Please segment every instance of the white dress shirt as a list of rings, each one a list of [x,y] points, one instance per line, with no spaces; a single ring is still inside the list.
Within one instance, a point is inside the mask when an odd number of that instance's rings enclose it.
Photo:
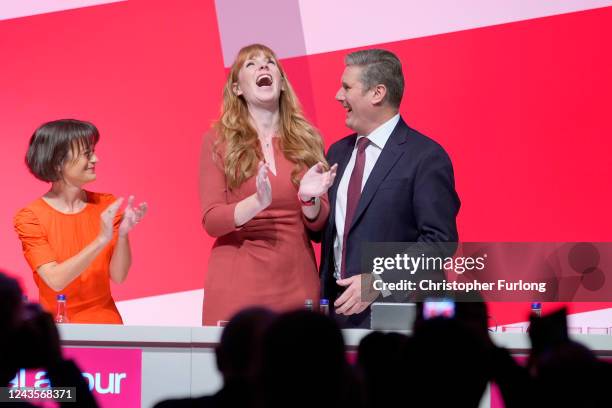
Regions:
[[[339,280],[341,271],[342,253],[343,237],[345,225],[345,219],[348,187],[351,175],[355,164],[357,148],[356,142],[350,159],[339,183],[336,199],[335,210],[335,217],[336,235],[334,241],[335,277]],[[365,150],[365,162],[361,188],[362,192],[364,186],[382,151],[390,136],[400,119],[400,115],[397,114],[370,133],[367,137],[370,141]],[[356,141],[365,136],[358,135]]]

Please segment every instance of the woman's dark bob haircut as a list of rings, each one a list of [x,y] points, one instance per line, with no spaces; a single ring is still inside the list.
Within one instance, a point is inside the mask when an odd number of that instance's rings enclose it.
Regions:
[[[26,165],[34,176],[40,180],[50,182],[61,180],[62,176],[61,172],[70,151],[74,159],[83,151],[92,151],[99,140],[99,133],[96,127],[89,122],[71,119],[62,119],[43,124],[35,131],[30,140],[26,158]]]

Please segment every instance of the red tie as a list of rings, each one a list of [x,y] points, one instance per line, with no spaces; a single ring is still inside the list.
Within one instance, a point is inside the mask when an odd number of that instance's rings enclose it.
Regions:
[[[354,167],[350,178],[347,192],[346,211],[344,227],[343,239],[342,256],[341,273],[340,275],[342,279],[346,278],[346,245],[348,235],[360,197],[366,155],[365,154],[365,150],[369,143],[369,139],[366,137],[362,137],[357,142],[357,153]]]

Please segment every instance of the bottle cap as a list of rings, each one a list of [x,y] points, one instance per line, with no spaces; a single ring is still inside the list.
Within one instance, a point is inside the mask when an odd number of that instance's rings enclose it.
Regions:
[[[329,305],[329,300],[327,299],[320,299],[320,305]]]
[[[534,309],[541,309],[542,305],[541,302],[534,302],[531,304],[531,308]]]
[[[313,304],[313,300],[311,299],[306,299],[305,301],[305,305],[311,305]]]
[[[66,300],[66,296],[64,294],[61,294],[57,295],[57,300],[60,301],[64,301]]]

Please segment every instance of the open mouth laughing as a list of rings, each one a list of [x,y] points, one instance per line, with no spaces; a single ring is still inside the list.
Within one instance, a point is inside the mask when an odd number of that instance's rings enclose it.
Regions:
[[[256,79],[256,85],[259,87],[267,87],[271,86],[273,82],[272,77],[270,74],[260,74]]]

